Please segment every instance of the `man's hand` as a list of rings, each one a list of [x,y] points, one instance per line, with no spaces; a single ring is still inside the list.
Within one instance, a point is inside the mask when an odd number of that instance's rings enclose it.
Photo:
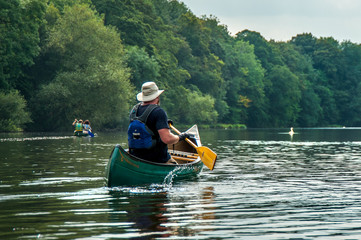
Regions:
[[[179,141],[182,141],[186,139],[186,138],[190,138],[190,135],[188,133],[184,132],[180,134],[179,137]]]

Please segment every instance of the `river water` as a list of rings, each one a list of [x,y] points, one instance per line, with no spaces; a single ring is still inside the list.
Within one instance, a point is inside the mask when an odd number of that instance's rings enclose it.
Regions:
[[[0,134],[0,239],[275,239],[361,239],[361,128],[324,129],[295,129],[295,134],[290,136],[287,129],[211,130],[200,130],[203,145],[209,147],[219,155],[214,171],[204,168],[198,178],[186,181],[134,187],[105,188],[104,183],[104,170],[113,146],[118,143],[126,146],[125,133],[100,133],[94,138],[75,138],[66,133],[30,133]]]

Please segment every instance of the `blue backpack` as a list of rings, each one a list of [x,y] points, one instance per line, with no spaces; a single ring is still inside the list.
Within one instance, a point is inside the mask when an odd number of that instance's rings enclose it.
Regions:
[[[149,105],[142,115],[138,116],[136,116],[140,103],[136,105],[135,105],[132,110],[130,114],[130,123],[128,129],[128,140],[129,148],[134,149],[150,149],[156,145],[156,141],[154,133],[147,127],[146,122],[148,117],[153,110],[160,106],[153,104]]]

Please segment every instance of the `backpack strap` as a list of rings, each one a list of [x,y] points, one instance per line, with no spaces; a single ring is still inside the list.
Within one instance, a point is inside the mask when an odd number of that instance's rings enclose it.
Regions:
[[[136,115],[139,107],[141,103],[139,103],[135,105],[131,111],[129,117],[130,122],[136,119],[137,117]]]
[[[158,107],[159,107],[159,106],[155,104],[152,104],[148,106],[142,115],[138,117],[138,121],[139,120],[146,124],[148,118],[151,112]]]
[[[140,103],[138,103],[138,104],[134,106],[130,114],[130,122],[134,120],[138,120],[142,122],[146,125],[146,122],[151,112],[155,109],[159,107],[159,105],[153,104],[148,105],[148,106],[145,111],[144,111],[142,115],[138,116],[136,116],[137,113],[140,105],[142,104]]]

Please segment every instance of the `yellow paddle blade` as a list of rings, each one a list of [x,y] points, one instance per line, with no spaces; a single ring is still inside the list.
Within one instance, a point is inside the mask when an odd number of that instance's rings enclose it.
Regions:
[[[216,162],[217,156],[217,154],[215,153],[210,149],[206,147],[202,146],[198,147],[196,147],[197,152],[199,155],[201,159],[204,164],[205,165],[211,170],[213,170],[214,167]]]
[[[188,138],[184,139],[194,148],[195,148],[203,163],[211,170],[213,170],[214,167],[216,162],[217,156],[217,154],[215,153],[210,149],[206,147],[202,146],[199,147],[190,140]],[[182,133],[171,124],[168,125],[178,134],[180,134]],[[197,130],[198,132],[198,129]]]

